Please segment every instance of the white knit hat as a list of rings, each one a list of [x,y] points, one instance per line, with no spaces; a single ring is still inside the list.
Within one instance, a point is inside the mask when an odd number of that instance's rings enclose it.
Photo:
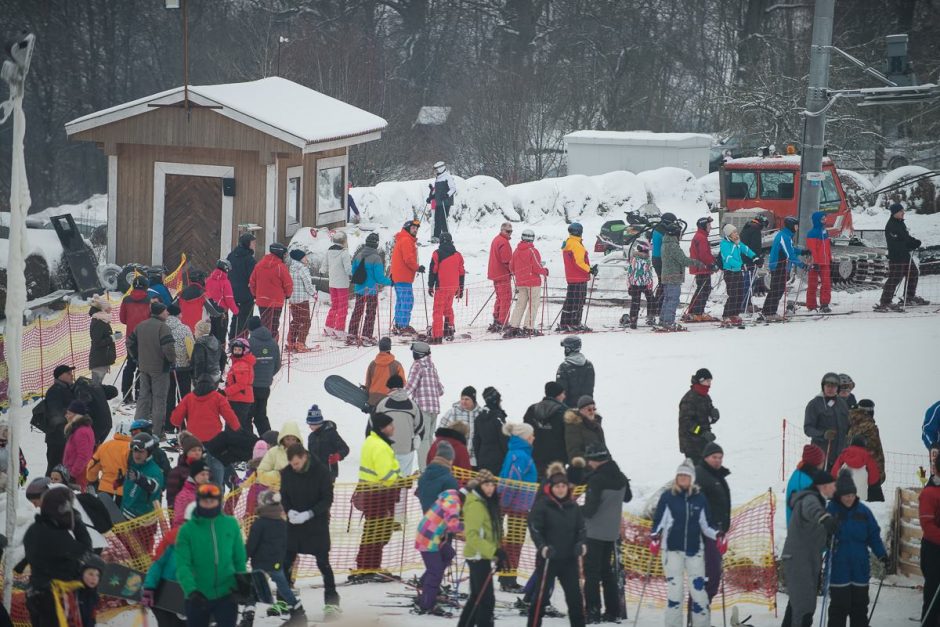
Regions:
[[[723,236],[726,238],[730,238],[730,235],[738,230],[736,226],[730,223],[725,224],[722,230]]]

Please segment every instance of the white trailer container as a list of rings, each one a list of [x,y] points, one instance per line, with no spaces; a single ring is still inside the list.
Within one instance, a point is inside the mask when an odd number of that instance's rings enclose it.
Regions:
[[[568,174],[596,175],[619,170],[626,170],[634,173],[669,166],[685,169],[700,177],[708,174],[710,148],[715,141],[710,135],[694,133],[656,133],[648,131],[630,131],[626,132],[582,130],[571,133],[564,137],[566,145],[568,169]]]

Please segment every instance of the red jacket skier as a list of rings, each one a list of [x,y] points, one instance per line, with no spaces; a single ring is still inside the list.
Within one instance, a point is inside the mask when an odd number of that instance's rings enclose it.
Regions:
[[[542,266],[540,253],[535,247],[533,242],[523,240],[517,246],[512,255],[510,266],[517,287],[536,287],[542,285],[542,277],[549,274],[548,269]]]
[[[806,234],[806,246],[812,255],[813,264],[809,270],[806,299],[806,305],[809,310],[815,310],[817,306],[817,285],[819,289],[819,312],[824,313],[830,313],[829,304],[831,300],[831,241],[824,223],[825,212],[817,211],[812,216],[813,227]]]
[[[456,251],[451,234],[445,231],[441,233],[439,249],[433,253],[429,271],[428,292],[430,296],[434,297],[432,331],[430,343],[440,343],[445,333],[445,326],[448,336],[453,336],[454,322],[453,302],[454,298],[462,298],[465,278],[464,261],[462,255]]]
[[[699,322],[712,321],[716,319],[705,314],[704,310],[711,292],[711,280],[710,275],[716,260],[712,253],[708,238],[713,219],[708,215],[697,220],[697,229],[692,239],[689,257],[693,260],[701,262],[702,266],[692,265],[689,270],[695,279],[696,285],[688,313],[683,319],[687,322],[692,321]]]
[[[204,306],[206,301],[206,291],[204,286],[205,280],[205,275],[202,271],[194,270],[189,275],[189,284],[179,293],[178,302],[180,309],[180,320],[193,332],[195,332],[195,326],[203,317]]]
[[[512,233],[512,224],[506,221],[500,226],[500,231],[491,242],[488,264],[488,279],[492,281],[494,286],[495,298],[493,313],[494,320],[491,330],[498,331],[507,324],[512,300],[512,275],[510,265],[512,254],[512,246],[510,242]]]
[[[139,277],[134,280],[133,288],[129,294],[123,297],[119,313],[119,321],[125,325],[125,337],[129,337],[133,332],[138,324],[150,318],[150,300],[147,293],[148,281],[143,277]]]
[[[209,276],[205,283],[205,292],[207,297],[221,306],[223,310],[228,311],[235,315],[239,314],[239,309],[234,298],[233,292],[230,280],[228,279],[227,270],[232,265],[226,260],[220,260],[217,267]]]

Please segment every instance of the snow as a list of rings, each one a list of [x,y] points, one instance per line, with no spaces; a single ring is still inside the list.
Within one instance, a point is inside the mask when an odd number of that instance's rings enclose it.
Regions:
[[[909,165],[900,167],[886,173],[884,177],[878,182],[877,187],[879,189],[895,184],[903,179],[915,177],[931,171],[924,167],[915,165]],[[940,177],[931,177],[936,182],[940,182]]]
[[[451,107],[441,106],[422,106],[419,110],[415,125],[438,126],[443,125],[447,120],[451,112]]]
[[[251,126],[260,123],[289,134],[300,141],[294,143],[300,146],[382,131],[388,125],[384,119],[346,103],[280,77],[270,77],[259,80],[237,83],[188,87],[190,96],[205,98],[238,114],[237,119]],[[183,90],[183,86],[172,89],[76,118],[65,125],[69,134],[113,121],[115,117],[141,105],[179,95]],[[223,108],[219,113],[229,115]]]
[[[643,130],[633,131],[615,131],[583,130],[570,133],[563,137],[568,143],[610,143],[628,145],[688,147],[710,147],[714,142],[713,137],[707,134],[691,133],[661,133]]]
[[[44,257],[51,274],[54,274],[62,259],[63,249],[55,231],[50,229],[31,229],[26,229],[27,235],[27,244],[25,256],[38,255]],[[9,239],[0,239],[0,267],[6,268],[9,248]]]
[[[688,170],[672,167],[666,167],[639,173],[638,177],[643,180],[654,203],[659,207],[662,212],[671,212],[689,224],[694,224],[698,218],[708,214],[709,210],[706,202],[704,189],[696,178]]]
[[[790,166],[800,166],[802,157],[799,155],[777,155],[779,156],[764,157],[760,156],[746,157],[729,160],[725,162],[737,165],[771,166],[777,164],[782,164]],[[822,161],[823,165],[829,165],[833,163],[829,157],[823,157]]]
[[[706,203],[710,206],[717,206],[720,201],[720,171],[714,171],[698,179],[700,185],[703,191],[703,195]]]
[[[107,211],[107,194],[96,194],[79,203],[71,204],[64,204],[47,208],[41,211],[32,213],[28,217],[47,220],[54,216],[71,213],[77,221],[85,221],[95,223],[106,223],[108,218]]]

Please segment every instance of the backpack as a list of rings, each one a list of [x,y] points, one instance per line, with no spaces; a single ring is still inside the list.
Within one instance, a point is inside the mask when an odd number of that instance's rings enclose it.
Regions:
[[[105,505],[95,495],[88,493],[81,493],[76,496],[78,501],[91,521],[92,525],[99,533],[104,534],[111,530],[113,526],[113,521]]]
[[[361,285],[365,283],[367,278],[367,275],[365,259],[363,258],[360,262],[356,269],[353,273],[351,279],[351,283],[357,285]]]
[[[30,425],[43,433],[47,433],[50,426],[46,412],[46,408],[45,399],[41,399],[32,409],[32,416],[30,421]]]

